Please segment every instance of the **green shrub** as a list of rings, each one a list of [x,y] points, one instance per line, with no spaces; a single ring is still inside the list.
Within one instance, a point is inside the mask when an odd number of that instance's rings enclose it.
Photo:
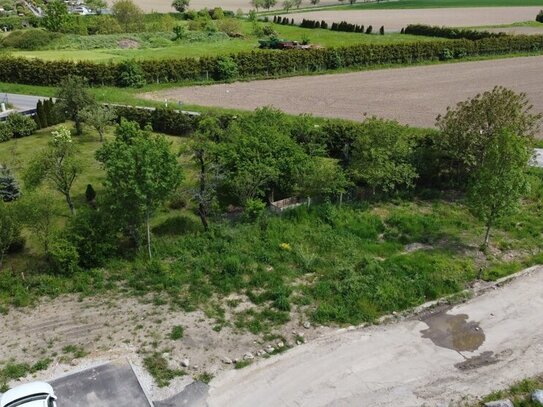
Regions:
[[[13,137],[13,133],[11,128],[8,124],[4,122],[0,122],[0,142],[5,142],[12,138]]]
[[[543,23],[543,10],[541,10],[536,17],[536,21],[538,22]]]
[[[143,70],[139,64],[134,61],[125,61],[120,64],[119,69],[118,85],[122,87],[127,87],[138,88],[143,87],[146,83]]]
[[[235,78],[239,75],[239,69],[237,63],[230,57],[225,57],[223,56],[218,59],[216,63],[215,78],[217,80],[231,80]]]
[[[254,220],[260,217],[264,212],[266,208],[266,204],[262,201],[258,199],[248,199],[245,205],[244,214],[248,220]]]
[[[37,124],[31,117],[18,113],[10,114],[6,120],[6,124],[11,128],[13,138],[19,138],[26,137],[31,135],[35,132],[37,128]]]
[[[75,217],[71,218],[67,228],[67,238],[76,249],[77,257],[77,261],[80,266],[87,269],[104,265],[108,258],[111,258],[116,252],[117,247],[116,236],[116,222],[109,215],[105,209],[91,209],[83,208],[78,211]]]
[[[58,238],[51,243],[48,250],[47,257],[48,262],[51,268],[51,271],[57,274],[68,276],[73,275],[77,270],[79,259],[79,255],[76,246],[68,240],[62,238]]]
[[[60,34],[38,29],[30,29],[32,30],[21,31],[17,30],[12,32],[3,39],[0,44],[6,48],[12,48],[26,50],[35,50],[46,47],[52,42],[62,36]]]

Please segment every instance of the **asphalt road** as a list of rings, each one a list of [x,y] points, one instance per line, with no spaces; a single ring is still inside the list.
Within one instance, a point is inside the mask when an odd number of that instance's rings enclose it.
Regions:
[[[232,370],[212,381],[208,403],[209,407],[244,407],[309,406],[313,407],[374,406],[412,407],[417,406],[444,406],[465,396],[480,396],[505,387],[520,379],[541,373],[541,357],[543,350],[543,267],[539,267],[504,285],[430,318],[406,320],[401,322],[339,332],[295,348],[281,355],[261,361],[241,370]]]
[[[19,111],[25,111],[35,109],[38,102],[37,101],[47,99],[44,97],[30,95],[26,95],[6,93],[0,93],[0,103],[10,103],[14,106],[14,110]]]
[[[52,381],[52,385],[58,398],[58,407],[152,407],[130,365],[126,362],[119,362],[106,364],[89,369]]]

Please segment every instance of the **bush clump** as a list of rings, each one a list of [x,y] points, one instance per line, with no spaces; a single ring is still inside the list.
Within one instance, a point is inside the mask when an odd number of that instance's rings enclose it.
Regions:
[[[26,137],[31,135],[35,132],[38,127],[36,123],[31,117],[18,113],[12,113],[6,120],[6,124],[11,131],[11,138],[19,138]]]
[[[61,34],[51,32],[40,29],[33,29],[24,31],[22,30],[13,31],[2,40],[0,44],[6,48],[10,48],[26,50],[35,50],[47,47],[49,45],[55,40],[61,37]]]

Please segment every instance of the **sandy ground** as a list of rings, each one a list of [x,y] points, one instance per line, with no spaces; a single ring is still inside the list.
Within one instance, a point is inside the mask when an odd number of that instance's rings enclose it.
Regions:
[[[249,0],[191,0],[190,4],[190,8],[198,10],[208,7],[207,8],[221,7],[226,10],[236,11],[238,9],[245,11],[252,9]],[[162,12],[170,12],[174,11],[171,6],[172,2],[171,0],[134,0],[134,2],[147,12],[155,11]],[[319,6],[330,4],[338,4],[337,1],[331,0],[324,0],[319,3]],[[306,0],[304,2],[304,7],[308,7],[310,3]],[[277,7],[282,6],[282,1],[278,1]],[[108,4],[112,4],[115,0],[108,0]]]
[[[80,299],[75,296],[64,296],[54,299],[45,298],[34,308],[13,309],[6,315],[0,315],[0,367],[7,362],[33,364],[45,358],[51,358],[54,362],[47,371],[38,372],[35,377],[40,380],[50,380],[110,361],[129,359],[134,365],[147,393],[156,401],[172,396],[192,381],[192,377],[204,372],[214,374],[234,366],[222,363],[224,357],[241,360],[246,352],[253,352],[270,346],[276,346],[277,340],[264,341],[262,337],[239,331],[228,326],[217,332],[213,328],[216,324],[215,320],[207,317],[200,311],[190,313],[173,310],[167,305],[155,305],[151,298],[141,301],[131,298],[109,294],[105,296]],[[169,388],[158,388],[144,368],[142,361],[145,353],[162,352],[172,367],[181,369],[181,360],[188,358],[191,364],[187,376],[173,380]],[[304,329],[301,325],[304,321],[295,310],[288,324],[273,332],[285,338],[287,344],[295,345],[295,332],[303,332],[309,340],[325,332],[331,332],[330,328]],[[174,341],[168,337],[175,325],[184,326],[184,338]],[[78,358],[63,348],[69,345],[79,346],[86,355]],[[226,318],[231,319],[233,312],[249,305],[242,303],[235,308],[226,308]],[[34,378],[24,377],[19,382],[28,382]],[[12,387],[20,383],[14,382]]]
[[[345,11],[341,10],[319,11],[288,15],[298,21],[303,19],[318,20],[324,20],[328,22],[339,22],[344,20],[354,24],[373,25],[375,30],[384,25],[386,31],[398,31],[410,24],[421,24],[453,26],[474,26],[507,24],[524,21],[532,21],[542,7],[483,7],[481,8],[456,8],[422,9],[380,10],[359,10]]]
[[[249,407],[302,406],[320,407],[329,406],[339,407],[356,405],[409,407],[418,406],[446,406],[467,396],[473,398],[507,386],[514,381],[541,373],[541,355],[543,351],[543,267],[535,267],[531,273],[449,310],[438,319],[408,320],[399,323],[335,333],[321,338],[272,359],[262,361],[242,370],[228,372],[211,383],[209,406]],[[477,348],[474,352],[464,349]]]
[[[421,127],[432,127],[438,114],[444,113],[446,108],[486,90],[490,90],[498,84],[518,91],[526,92],[534,106],[534,111],[543,113],[543,56],[435,65],[317,76],[296,77],[281,79],[181,88],[145,94],[144,97],[159,100],[169,99],[191,104],[253,110],[260,106],[271,105],[293,114],[309,113],[319,116],[362,120],[365,114],[394,119],[400,122]]]

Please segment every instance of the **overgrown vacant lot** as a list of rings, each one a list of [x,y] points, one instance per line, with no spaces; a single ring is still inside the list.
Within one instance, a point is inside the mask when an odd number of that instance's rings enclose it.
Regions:
[[[354,24],[374,25],[373,28],[383,26],[389,31],[398,31],[410,24],[422,24],[444,26],[479,26],[484,25],[507,24],[523,21],[533,21],[542,6],[529,7],[459,8],[448,9],[444,8],[412,9],[395,10],[391,9],[379,10],[367,10],[363,8],[349,9],[313,11],[287,15],[297,21],[304,19],[332,22],[347,21]]]
[[[148,263],[145,257],[112,261],[105,268],[79,272],[69,278],[43,272],[37,242],[27,233],[28,246],[23,253],[8,258],[0,277],[0,299],[4,312],[12,305],[28,306],[42,295],[56,296],[63,293],[78,292],[89,295],[112,291],[140,297],[151,293],[160,302],[164,301],[184,310],[206,309],[217,321],[218,325],[230,325],[256,333],[264,332],[289,320],[292,311],[322,323],[356,323],[372,320],[382,314],[402,309],[461,290],[484,266],[486,278],[494,278],[533,262],[532,255],[540,251],[541,207],[536,202],[542,191],[540,175],[534,173],[532,195],[524,204],[521,212],[501,225],[495,233],[495,245],[486,258],[478,252],[484,227],[468,213],[460,197],[411,195],[386,203],[364,200],[349,205],[321,204],[289,211],[282,216],[267,216],[254,223],[237,217],[215,221],[210,232],[205,233],[191,207],[180,209],[162,208],[153,221],[153,232],[157,237],[155,242],[156,260]],[[85,169],[74,189],[77,207],[85,206],[84,187],[91,182],[100,195],[102,173],[93,156],[99,144],[90,134],[77,139]],[[43,132],[38,135],[3,143],[0,150],[0,162],[5,162],[20,174],[35,151],[46,143],[50,132]],[[179,193],[186,195],[195,182],[194,170],[185,152],[180,159],[189,174]],[[60,196],[54,195],[58,208],[56,223],[63,224],[69,215]],[[171,138],[175,146],[182,146],[186,140],[182,138]],[[225,310],[232,306],[231,318],[225,319]]]
[[[174,41],[175,36],[172,32],[156,33],[100,35],[89,36],[63,35],[44,46],[39,50],[23,50],[11,49],[11,54],[15,56],[21,56],[51,60],[75,60],[106,61],[129,59],[153,59],[199,57],[213,55],[223,55],[245,51],[258,50],[258,37],[252,33],[252,25],[246,21],[240,24],[242,37],[238,38],[231,38],[222,33],[209,34],[204,32],[187,32],[187,39]],[[338,32],[321,29],[310,30],[294,26],[274,24],[270,26],[278,33],[280,38],[302,42],[303,39],[308,39],[310,43],[326,47],[333,47],[363,44],[380,44],[428,41],[434,41],[438,39],[419,36],[392,34],[380,35],[376,34],[368,35],[357,33]]]

